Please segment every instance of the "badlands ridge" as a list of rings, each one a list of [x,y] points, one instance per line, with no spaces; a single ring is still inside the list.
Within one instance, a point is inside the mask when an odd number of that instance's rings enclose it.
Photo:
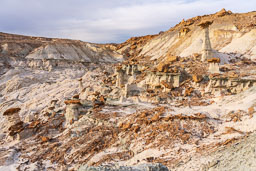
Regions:
[[[256,12],[252,12],[240,14],[223,9],[215,14],[199,16],[183,21],[166,31],[158,34],[139,37],[133,37],[121,44],[96,44],[73,40],[24,36],[4,33],[0,33],[0,170],[81,170],[181,170],[255,170],[256,92]]]

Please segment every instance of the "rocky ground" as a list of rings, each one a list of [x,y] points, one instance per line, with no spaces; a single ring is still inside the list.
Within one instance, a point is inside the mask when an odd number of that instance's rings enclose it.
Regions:
[[[41,38],[0,33],[0,41],[0,170],[120,170],[164,170],[168,169],[173,170],[255,170],[254,161],[254,144],[256,127],[254,123],[256,119],[256,67],[254,47],[256,41],[254,20],[256,13],[234,14],[228,11],[223,10],[215,14],[197,17],[184,21],[167,31],[156,35],[132,38],[121,44],[111,44],[101,45],[72,40]],[[220,59],[220,73],[214,74],[208,72],[208,63],[200,61],[203,35],[198,23],[206,20],[214,20],[210,28],[210,36],[216,58]],[[157,80],[160,73],[161,78],[169,74],[172,78],[181,75],[175,84]],[[120,73],[124,73],[124,78],[120,79]]]
[[[244,136],[244,137],[234,141],[233,143],[223,147],[217,149],[216,151],[199,156],[194,157],[178,166],[176,170],[212,170],[210,171],[217,170],[233,170],[237,171],[244,170],[251,170],[249,171],[255,170],[256,166],[255,165],[255,132],[248,136]]]

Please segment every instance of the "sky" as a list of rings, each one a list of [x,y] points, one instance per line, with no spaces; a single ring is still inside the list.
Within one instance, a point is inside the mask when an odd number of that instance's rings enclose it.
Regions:
[[[165,31],[177,24],[183,19],[188,19],[196,16],[214,13],[224,8],[233,12],[247,12],[256,10],[256,0],[1,0],[0,5],[0,32],[12,33],[25,35],[36,36],[73,39],[96,43],[118,43],[123,42],[129,38],[135,36],[141,36],[151,34],[156,34],[161,31]]]

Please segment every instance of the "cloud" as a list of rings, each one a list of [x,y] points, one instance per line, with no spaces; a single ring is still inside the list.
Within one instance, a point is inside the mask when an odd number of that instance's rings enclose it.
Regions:
[[[162,30],[166,30],[178,23],[184,18],[187,19],[195,16],[213,13],[223,8],[229,9],[235,12],[245,12],[252,11],[256,4],[255,0],[247,0],[246,3],[241,0],[160,0],[129,0],[124,1],[116,0],[96,0],[92,1],[88,0],[2,0],[0,8],[0,31],[7,32],[39,36],[57,37],[77,39],[93,42],[120,42],[125,40],[132,36],[136,36],[157,33]]]

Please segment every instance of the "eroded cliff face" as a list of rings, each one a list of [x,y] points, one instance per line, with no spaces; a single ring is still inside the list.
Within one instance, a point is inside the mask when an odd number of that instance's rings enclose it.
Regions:
[[[0,33],[0,152],[0,169],[27,170],[79,170],[107,168],[112,169],[117,168],[135,169],[141,166],[145,169],[153,167],[157,169],[166,168],[161,165],[141,165],[143,163],[162,163],[172,170],[197,170],[203,168],[220,168],[224,165],[215,158],[220,154],[211,152],[239,141],[256,131],[255,123],[256,119],[256,66],[254,48],[256,39],[255,32],[255,12],[243,14],[234,14],[229,11],[222,10],[215,14],[197,17],[184,21],[167,31],[154,35],[132,38],[121,44],[93,44],[73,40],[42,38]],[[208,40],[204,47],[213,48],[208,50],[212,52],[206,60],[202,60],[203,41]],[[199,25],[210,22],[209,35]],[[108,164],[114,167],[91,167]],[[138,167],[121,167],[127,165],[139,165]],[[214,167],[210,164],[213,160]]]
[[[115,51],[111,45],[103,45],[88,43],[76,40],[56,39],[25,36],[16,35],[12,34],[0,33],[0,55],[3,57],[7,56],[10,57],[15,57],[29,59],[59,59],[76,61],[87,62],[119,62],[123,60],[123,56]]]
[[[167,54],[171,53],[173,55],[180,56],[184,57],[193,55],[195,53],[201,53],[202,49],[203,39],[204,34],[198,24],[203,21],[213,21],[213,24],[209,28],[209,33],[212,45],[212,47],[215,51],[215,56],[219,57],[223,60],[230,53],[235,53],[238,57],[243,56],[252,59],[256,59],[255,42],[255,30],[256,12],[253,12],[241,14],[237,14],[223,10],[215,14],[202,16],[198,16],[187,20],[184,20],[166,32],[162,32],[157,35],[134,38],[135,42],[128,40],[119,51],[124,52],[131,49],[133,54],[137,54],[135,58],[142,60],[157,60],[165,58]],[[134,47],[135,43],[136,44],[142,45]]]

